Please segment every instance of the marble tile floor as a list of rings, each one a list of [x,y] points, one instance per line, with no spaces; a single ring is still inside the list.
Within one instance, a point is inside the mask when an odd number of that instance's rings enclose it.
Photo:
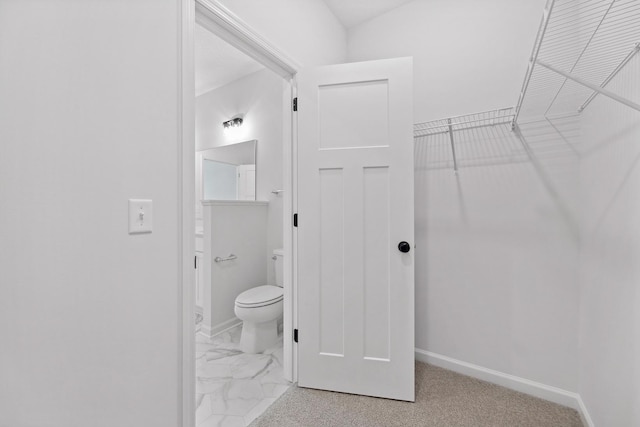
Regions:
[[[246,427],[290,387],[290,383],[283,378],[283,354],[282,333],[275,346],[260,354],[246,354],[238,350],[242,324],[211,339],[206,338],[197,333],[196,338],[196,427]]]

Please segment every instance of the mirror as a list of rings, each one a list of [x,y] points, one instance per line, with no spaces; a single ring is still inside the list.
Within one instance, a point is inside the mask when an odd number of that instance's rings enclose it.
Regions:
[[[202,187],[204,200],[256,200],[256,159],[257,139],[208,149],[200,152],[202,156]]]

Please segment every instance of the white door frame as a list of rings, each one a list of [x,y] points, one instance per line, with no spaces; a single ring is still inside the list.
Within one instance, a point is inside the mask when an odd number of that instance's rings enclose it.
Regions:
[[[295,260],[294,235],[292,220],[296,199],[294,191],[297,187],[294,180],[295,156],[294,136],[295,128],[290,102],[295,94],[295,76],[300,66],[216,0],[180,0],[178,58],[180,64],[178,76],[178,121],[179,125],[178,144],[178,221],[179,281],[182,285],[179,290],[179,317],[182,323],[178,331],[181,350],[178,358],[179,366],[178,398],[181,403],[178,424],[184,427],[195,427],[195,360],[194,303],[193,289],[195,282],[193,263],[195,252],[195,166],[195,98],[193,45],[196,22],[284,78],[283,95],[283,207],[284,290],[284,341],[285,377],[294,383],[297,379],[297,350],[293,344],[293,330],[296,324],[294,297],[297,285],[294,273]]]

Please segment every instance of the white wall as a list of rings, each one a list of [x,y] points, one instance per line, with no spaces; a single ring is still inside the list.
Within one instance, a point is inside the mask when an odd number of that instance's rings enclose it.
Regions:
[[[453,1],[445,0],[415,0],[349,30],[348,35],[348,61],[359,61],[404,56],[414,56],[414,112],[415,122],[419,122],[515,105],[526,69],[528,60],[546,0],[492,0],[488,1],[466,0]]]
[[[582,197],[582,245],[580,269],[580,393],[596,426],[640,426],[640,261],[640,113],[600,95],[583,111],[584,143],[581,165]],[[607,89],[640,103],[640,56],[636,55],[609,85]]]
[[[220,0],[221,3],[252,27],[261,35],[302,66],[323,65],[346,62],[346,31],[322,0],[274,0],[266,1],[244,0]]]
[[[509,129],[509,124],[496,127],[454,133],[460,169],[456,176],[450,163],[448,167],[434,163],[442,151],[449,153],[449,135],[416,139],[416,347],[429,352],[567,390],[577,390],[577,335],[578,291],[576,279],[577,245],[567,228],[563,216],[530,162],[522,154],[521,143]],[[490,154],[495,158],[495,163],[477,160]]]
[[[177,426],[181,401],[178,392],[180,343],[178,339],[177,140],[178,3],[165,0],[116,2],[51,0],[43,1],[0,1],[0,203],[0,337],[0,427]],[[152,235],[128,235],[127,198],[153,198],[154,228]]]
[[[270,258],[272,250],[283,246],[283,212],[282,195],[274,195],[270,191],[283,188],[283,131],[282,127],[283,91],[288,91],[288,86],[282,78],[265,69],[242,78],[220,88],[205,93],[196,98],[196,149],[200,150],[253,139],[257,140],[257,179],[256,198],[260,200],[269,202],[267,252],[264,259]],[[221,123],[237,114],[244,114],[243,126],[231,132],[225,132]],[[274,271],[271,264],[268,264],[268,283],[275,283]]]

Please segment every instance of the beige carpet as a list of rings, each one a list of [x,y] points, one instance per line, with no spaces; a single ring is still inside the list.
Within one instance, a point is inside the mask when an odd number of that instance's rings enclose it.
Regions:
[[[331,392],[293,387],[252,423],[250,427],[290,427],[355,426],[362,427],[423,426],[467,426],[471,427],[492,426],[506,426],[557,427],[582,426],[579,415],[575,410],[565,407],[443,369],[422,363],[416,363],[416,403],[411,403]]]

